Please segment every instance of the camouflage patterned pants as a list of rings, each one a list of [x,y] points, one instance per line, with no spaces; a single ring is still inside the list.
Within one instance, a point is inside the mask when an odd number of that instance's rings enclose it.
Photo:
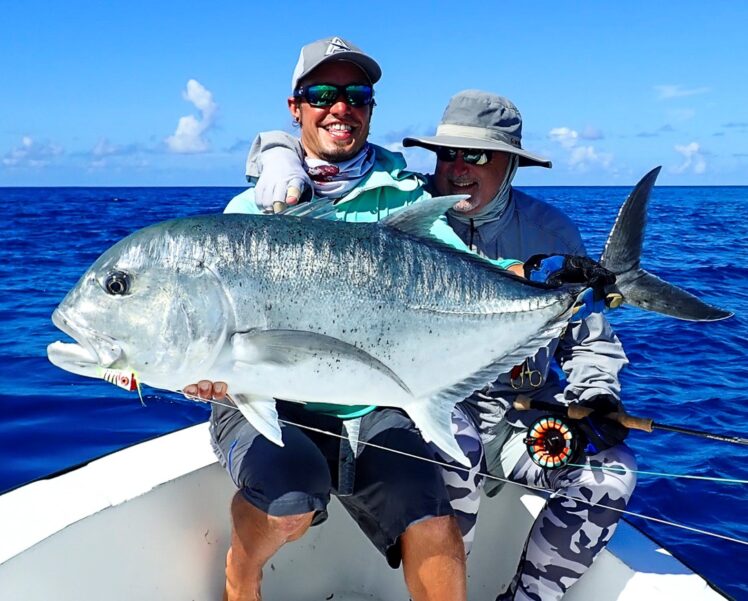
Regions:
[[[617,509],[625,509],[636,484],[636,475],[629,470],[637,470],[636,459],[625,444],[621,444],[584,459],[583,467],[567,467],[556,470],[547,470],[535,465],[525,453],[509,473],[509,480],[540,487],[550,491],[585,500],[589,502],[571,500],[552,494],[533,525],[514,578],[508,589],[496,601],[551,601],[561,599],[567,589],[581,577],[611,538],[621,516],[620,512],[592,505],[596,503]],[[505,443],[510,446],[517,436],[524,438],[526,430],[521,430]],[[627,471],[623,473],[600,470],[603,466]]]
[[[448,490],[451,505],[454,511],[464,542],[466,554],[470,552],[475,536],[475,529],[480,501],[483,482],[483,478],[480,474],[485,471],[483,447],[479,432],[473,422],[458,403],[453,412],[452,419],[452,431],[460,447],[471,462],[470,470],[456,462],[432,444],[431,448],[435,459],[448,465],[442,467],[442,475]]]

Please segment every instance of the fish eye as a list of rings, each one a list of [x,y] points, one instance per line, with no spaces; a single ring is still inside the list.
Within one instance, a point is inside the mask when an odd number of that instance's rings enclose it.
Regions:
[[[107,276],[104,285],[107,292],[112,295],[124,295],[128,293],[130,288],[130,278],[127,273],[120,271],[114,271]]]

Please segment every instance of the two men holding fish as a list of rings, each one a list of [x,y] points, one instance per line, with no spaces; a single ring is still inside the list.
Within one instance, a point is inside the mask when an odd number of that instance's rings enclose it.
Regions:
[[[465,558],[478,505],[484,442],[491,472],[618,508],[624,507],[635,483],[631,474],[592,473],[599,466],[631,468],[635,463],[622,442],[626,432],[597,415],[587,422],[587,453],[579,464],[550,473],[529,462],[520,445],[525,429],[507,406],[520,391],[537,399],[584,403],[603,414],[619,402],[618,372],[627,360],[604,318],[577,310],[612,291],[632,304],[689,319],[717,319],[728,316],[641,270],[639,260],[646,201],[655,176],[646,176],[623,207],[599,265],[585,257],[578,231],[561,212],[510,188],[517,166],[549,164],[521,149],[521,117],[507,100],[473,90],[459,94],[451,101],[435,137],[407,140],[438,152],[437,171],[432,183],[437,193],[465,192],[468,196],[431,198],[424,179],[406,171],[402,156],[367,143],[379,66],[368,55],[338,37],[305,45],[294,73],[289,109],[301,128],[301,146],[278,135],[261,136],[249,167],[264,166],[269,200],[253,188],[233,199],[226,212],[251,214],[206,215],[155,224],[121,240],[99,258],[55,310],[52,321],[77,342],[50,344],[47,355],[54,364],[80,375],[99,377],[106,370],[131,370],[143,384],[213,400],[211,429],[215,450],[239,489],[232,502],[232,542],[227,557],[225,599],[260,599],[262,568],[278,549],[323,519],[332,491],[394,568],[401,562],[412,601],[466,600]],[[558,599],[599,554],[615,528],[616,517],[607,509],[553,499],[547,504],[533,530],[515,580],[500,599]],[[297,200],[309,176],[315,200],[290,209],[317,219],[261,215],[263,206],[282,210],[290,183]],[[487,259],[507,256],[526,260],[499,260],[499,264],[524,274],[530,282],[510,274]],[[569,379],[564,387],[549,368],[554,356]],[[566,328],[576,310],[578,322]],[[467,252],[469,245],[487,257]]]
[[[372,84],[379,78],[379,67],[367,56],[346,41],[336,38],[310,43],[302,51],[288,106],[301,129],[301,145],[277,131],[259,135],[248,160],[248,176],[260,176],[255,187],[233,199],[226,212],[249,212],[294,203],[302,196],[338,199],[335,218],[350,221],[378,219],[422,196],[422,186],[405,174],[401,157],[366,142],[373,104]],[[624,509],[636,481],[626,470],[635,468],[635,460],[622,442],[625,432],[614,427],[598,438],[599,452],[582,467],[568,468],[552,476],[530,461],[521,442],[526,433],[526,420],[501,419],[519,392],[545,399],[561,398],[564,402],[581,401],[593,407],[615,408],[620,391],[617,374],[626,362],[622,347],[604,317],[597,313],[577,322],[558,339],[518,366],[532,375],[517,385],[512,374],[503,375],[490,387],[476,393],[454,410],[453,423],[461,448],[472,459],[469,473],[441,450],[432,450],[438,460],[456,465],[443,467],[442,473],[467,550],[473,542],[481,485],[481,444],[489,445],[492,472],[516,481],[590,499],[593,504],[602,499]],[[521,117],[510,101],[484,92],[466,91],[452,98],[434,138],[406,138],[404,145],[420,145],[437,153],[437,168],[429,186],[436,195],[470,194],[436,224],[431,233],[454,244],[454,233],[469,248],[487,258],[517,257],[526,260],[539,254],[582,255],[586,253],[577,228],[560,210],[511,188],[517,167],[531,165],[550,167],[550,162],[521,149]],[[530,536],[530,542],[511,587],[501,599],[558,598],[586,569],[612,536],[620,513],[581,503],[556,498],[546,505]],[[401,546],[405,576],[414,599],[464,599],[464,568],[455,567],[454,528],[448,521],[431,519],[409,525],[385,547],[368,531],[371,540],[390,557],[397,545]],[[399,457],[386,462],[377,454],[373,478],[382,478],[404,505],[417,507],[416,495],[402,493],[403,481],[389,481],[389,462],[410,464]],[[258,515],[247,492],[231,506],[235,524],[241,524],[245,514]],[[299,537],[313,517],[289,506],[286,512],[298,511],[296,518],[267,519],[274,523],[303,524],[289,532]],[[570,379],[565,391],[550,367],[555,354]],[[367,508],[372,518],[381,523],[391,511],[376,504]],[[231,447],[240,439],[218,433],[219,448]],[[378,409],[366,419],[385,424],[388,410]],[[250,472],[248,455],[238,455],[230,460]],[[592,471],[591,460],[625,473]],[[414,561],[427,565],[426,549],[431,551],[428,565],[439,568],[427,572],[413,566]],[[353,496],[340,498],[355,517],[350,505],[362,488],[359,482]],[[590,543],[574,553],[572,542],[582,536]],[[229,555],[228,584],[239,575],[231,567],[235,553]],[[214,424],[232,413],[214,408]],[[375,451],[362,449],[358,463],[374,456]],[[316,54],[323,57],[309,69],[302,65]],[[549,519],[556,525],[553,541],[546,534]],[[208,382],[202,382],[201,397],[211,396]],[[245,431],[250,428],[234,411],[233,418]],[[222,400],[225,390],[218,382],[214,397]],[[274,469],[291,476],[279,458]],[[426,475],[432,470],[425,462],[416,470]],[[305,423],[304,411],[294,410],[295,419]],[[241,568],[243,578],[258,570],[256,564],[249,570]],[[399,198],[393,202],[386,198],[398,187]],[[393,468],[410,481],[410,474],[400,466]],[[274,450],[285,457],[293,452],[287,447]],[[242,534],[235,527],[234,546],[241,542]],[[238,444],[245,452],[255,438]],[[502,266],[522,265],[517,261],[503,261]],[[338,433],[341,426],[328,422],[330,429]],[[429,527],[428,535],[420,537],[419,529]],[[285,427],[284,442],[293,429]]]

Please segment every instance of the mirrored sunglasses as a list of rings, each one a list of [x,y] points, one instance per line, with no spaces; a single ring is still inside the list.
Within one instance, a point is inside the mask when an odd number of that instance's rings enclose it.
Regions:
[[[488,150],[472,149],[459,149],[447,147],[436,147],[435,152],[439,160],[447,162],[454,162],[461,152],[463,161],[468,164],[480,166],[484,165],[490,162],[492,157],[492,151]]]
[[[341,86],[330,84],[315,84],[307,86],[299,86],[294,93],[294,97],[298,99],[302,98],[308,102],[311,106],[318,107],[329,107],[336,103],[341,96],[345,103],[352,107],[360,107],[369,105],[373,103],[374,92],[372,86],[361,84],[352,84]]]

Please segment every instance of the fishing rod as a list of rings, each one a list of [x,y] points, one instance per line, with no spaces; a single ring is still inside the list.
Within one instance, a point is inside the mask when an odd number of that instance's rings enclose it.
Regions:
[[[622,411],[609,413],[602,417],[615,421],[628,428],[651,433],[654,429],[680,433],[703,438],[743,445],[748,445],[748,438],[731,435],[724,435],[706,431],[659,423],[650,418],[634,416]],[[535,401],[524,395],[519,394],[513,405],[516,410],[526,410],[535,409],[577,420],[583,419],[589,416],[595,411],[591,408],[576,404],[565,406],[542,401]]]
[[[593,503],[588,499],[565,494],[557,491],[555,496],[618,512],[624,514],[694,532],[716,538],[738,543],[744,545],[748,545],[748,541],[650,516],[599,503]],[[134,373],[128,370],[117,370],[109,369],[103,371],[102,376],[106,381],[126,390],[132,391],[136,390],[141,395],[139,383]],[[359,441],[361,445],[371,447],[446,467],[469,472],[469,468],[462,466],[446,463],[437,459],[424,457],[369,442]],[[519,395],[517,399],[518,404],[517,409],[543,408],[547,405],[547,409],[558,412],[561,407],[549,403],[535,402],[523,395]],[[490,480],[496,480],[539,492],[548,492],[541,487],[513,481],[506,478],[479,471],[478,475]],[[347,439],[346,436],[328,431],[284,420],[278,420],[290,425],[342,439]],[[233,409],[237,408],[234,403],[228,404],[191,395],[184,395],[189,399],[199,402],[208,403]],[[227,400],[231,403],[231,397],[227,394]],[[747,481],[735,481],[743,484]],[[650,419],[650,428],[653,423]]]

